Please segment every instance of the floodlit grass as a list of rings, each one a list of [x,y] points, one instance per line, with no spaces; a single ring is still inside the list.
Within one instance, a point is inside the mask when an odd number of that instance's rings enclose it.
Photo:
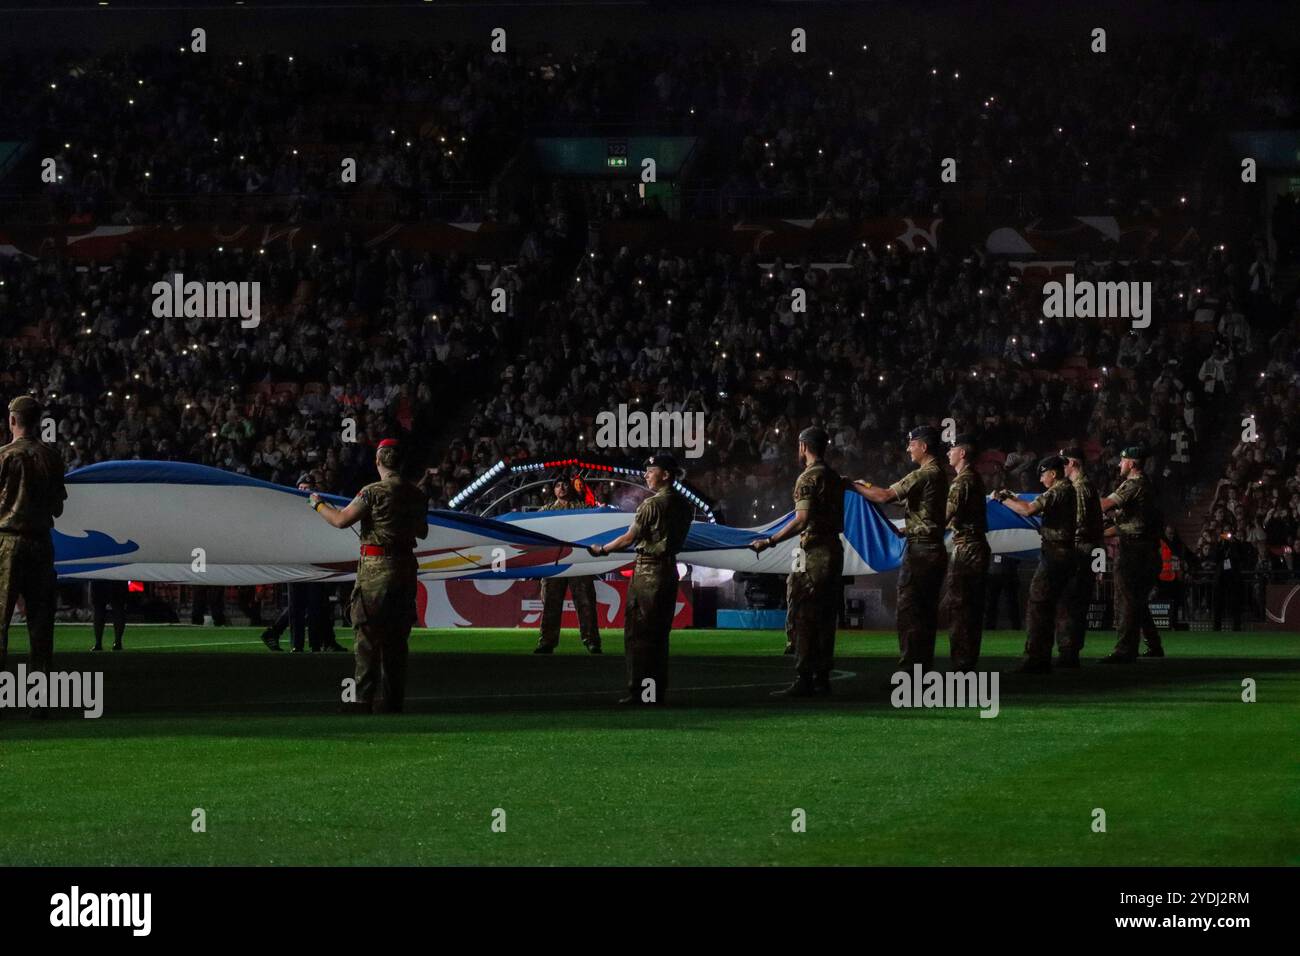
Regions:
[[[977,710],[898,710],[890,706],[888,680],[898,654],[894,634],[849,631],[840,636],[833,698],[782,702],[768,696],[792,676],[782,632],[686,631],[673,634],[671,707],[655,710],[615,706],[625,681],[619,632],[605,635],[606,655],[588,656],[570,631],[553,657],[532,656],[535,633],[523,630],[418,631],[413,639],[408,709],[405,715],[349,716],[337,713],[340,682],[352,672],[349,654],[268,654],[251,628],[130,627],[124,653],[88,654],[88,627],[59,627],[57,668],[105,671],[105,715],[97,721],[66,713],[45,721],[0,711],[0,865],[271,864],[637,864],[1280,865],[1300,863],[1300,634],[1168,634],[1168,658],[1111,670],[1095,663],[1113,645],[1114,633],[1092,634],[1082,670],[1037,677],[1002,674],[1000,716],[981,720]],[[984,667],[1010,671],[1024,637],[999,631],[986,637]],[[8,669],[25,659],[25,629],[14,627]],[[1258,703],[1241,702],[1243,678],[1257,681]],[[206,810],[207,833],[191,832],[193,808]],[[794,809],[806,811],[807,832],[791,832]],[[1094,808],[1106,811],[1106,833],[1092,832]],[[505,810],[506,832],[491,830],[496,808]]]

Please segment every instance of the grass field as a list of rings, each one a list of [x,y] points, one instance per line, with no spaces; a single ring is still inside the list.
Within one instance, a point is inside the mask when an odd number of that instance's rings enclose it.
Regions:
[[[103,669],[107,706],[99,721],[70,714],[39,722],[12,711],[0,713],[0,864],[56,865],[285,864],[620,864],[1295,865],[1300,858],[1300,634],[1171,634],[1168,658],[1113,670],[1094,663],[1113,644],[1113,634],[1092,634],[1083,669],[1041,677],[1002,675],[1000,716],[981,720],[976,710],[894,710],[887,685],[898,651],[893,634],[851,631],[840,635],[833,699],[779,702],[767,693],[788,683],[792,666],[779,632],[684,631],[673,634],[672,707],[655,711],[614,706],[624,678],[620,634],[606,634],[606,655],[589,657],[567,630],[555,657],[532,656],[532,631],[421,631],[414,638],[407,714],[347,716],[336,712],[340,681],[352,672],[350,654],[268,654],[248,628],[131,627],[125,653],[88,654],[89,628],[70,624],[58,628],[58,669]],[[985,667],[1011,669],[1024,637],[1000,631],[986,637]],[[25,628],[15,626],[9,669],[25,658]],[[1258,703],[1240,700],[1245,677],[1258,681]],[[207,833],[191,832],[191,811],[206,810]],[[806,810],[807,832],[791,832],[793,809]],[[1093,808],[1105,809],[1107,833],[1092,832]],[[496,807],[506,811],[506,833],[490,828]]]

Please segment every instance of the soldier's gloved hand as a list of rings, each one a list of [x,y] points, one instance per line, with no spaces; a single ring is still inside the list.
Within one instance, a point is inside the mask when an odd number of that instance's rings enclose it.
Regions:
[[[586,548],[589,554],[594,557],[600,557],[606,554],[602,546],[598,545],[590,545]]]
[[[995,493],[995,497],[999,502],[1003,502],[1009,498],[1014,497],[1013,493],[1006,489],[1000,489]]]
[[[757,554],[771,547],[771,538],[760,538],[751,541],[748,547]]]

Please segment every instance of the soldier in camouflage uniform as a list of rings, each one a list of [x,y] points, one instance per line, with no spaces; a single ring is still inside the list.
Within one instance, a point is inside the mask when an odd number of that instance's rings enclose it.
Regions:
[[[382,685],[383,708],[390,712],[403,711],[409,636],[416,617],[417,561],[414,555],[415,542],[428,536],[427,497],[420,488],[399,475],[400,455],[397,440],[383,439],[374,459],[381,480],[365,486],[345,508],[337,509],[314,493],[309,497],[313,507],[332,527],[345,528],[361,522],[361,550],[352,598],[351,614],[355,635],[357,710],[379,709],[375,701],[377,685]]]
[[[953,531],[952,550],[949,561],[944,607],[950,615],[950,652],[953,669],[957,671],[974,671],[977,667],[981,648],[985,597],[985,581],[991,555],[987,537],[986,493],[982,478],[972,465],[977,445],[974,434],[957,435],[947,459],[957,474],[949,486],[946,511],[946,525]]]
[[[921,426],[909,432],[907,450],[916,468],[888,488],[879,488],[864,480],[856,481],[851,488],[873,503],[899,502],[904,506],[906,545],[898,578],[897,617],[901,657],[898,666],[908,669],[919,663],[926,670],[933,666],[938,610],[948,559],[944,541],[948,487],[948,478],[935,455],[940,443],[939,432],[931,426]]]
[[[575,610],[579,620],[581,641],[591,654],[602,654],[597,618],[594,576],[541,579],[541,590],[543,603],[538,644],[534,654],[551,654],[558,643],[566,589],[571,590]],[[555,497],[545,510],[569,510],[586,508],[587,504],[577,496],[572,482],[561,477],[552,484]]]
[[[795,517],[774,535],[756,540],[749,545],[757,554],[798,534],[799,546],[788,582],[787,624],[796,645],[796,681],[787,689],[775,692],[773,696],[798,698],[831,693],[830,682],[837,624],[843,605],[843,569],[844,479],[822,460],[830,438],[821,427],[812,426],[799,434],[798,457],[804,469],[796,481],[794,492]]]
[[[1050,456],[1039,462],[1039,478],[1047,490],[1031,502],[1022,501],[1006,490],[998,491],[997,498],[1008,508],[1025,517],[1041,516],[1041,536],[1040,559],[1031,583],[1027,611],[1027,636],[1024,659],[1016,673],[1051,673],[1051,657],[1058,607],[1072,579],[1076,567],[1074,546],[1076,522],[1075,487],[1064,478],[1065,462],[1058,456]]]
[[[30,396],[19,396],[9,404],[8,427],[13,440],[0,448],[0,614],[0,667],[4,666],[8,643],[9,626],[18,597],[23,597],[29,636],[29,671],[48,672],[52,666],[57,581],[51,532],[54,520],[62,514],[66,495],[63,463],[58,451],[39,440],[40,405]]]
[[[1075,568],[1065,595],[1065,622],[1058,632],[1058,667],[1077,668],[1086,637],[1088,607],[1094,591],[1095,580],[1093,551],[1103,546],[1103,518],[1098,494],[1086,475],[1084,468],[1084,454],[1081,448],[1073,447],[1062,450],[1061,455],[1065,461],[1065,475],[1075,489],[1076,523],[1074,550]]]
[[[1163,647],[1149,611],[1148,598],[1158,579],[1161,568],[1160,539],[1163,523],[1160,517],[1154,489],[1142,470],[1143,448],[1132,446],[1123,450],[1120,466],[1121,485],[1100,502],[1102,513],[1114,512],[1115,525],[1106,531],[1106,536],[1118,536],[1120,541],[1114,576],[1118,641],[1111,655],[1103,659],[1103,663],[1130,663],[1137,658],[1140,635],[1145,635],[1148,648],[1144,656],[1164,657]]]
[[[669,637],[675,614],[679,580],[675,560],[690,530],[694,509],[673,485],[679,465],[671,454],[657,454],[646,460],[645,481],[652,494],[638,505],[632,524],[626,532],[606,545],[592,545],[588,549],[593,556],[604,556],[635,544],[637,555],[627,597],[624,639],[628,678],[628,694],[618,702],[624,704],[665,704],[667,699],[668,679]]]

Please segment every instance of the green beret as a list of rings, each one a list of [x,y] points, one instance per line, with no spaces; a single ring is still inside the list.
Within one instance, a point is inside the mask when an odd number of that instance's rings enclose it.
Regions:
[[[1146,457],[1146,451],[1141,445],[1132,445],[1123,449],[1121,457],[1140,461]]]

